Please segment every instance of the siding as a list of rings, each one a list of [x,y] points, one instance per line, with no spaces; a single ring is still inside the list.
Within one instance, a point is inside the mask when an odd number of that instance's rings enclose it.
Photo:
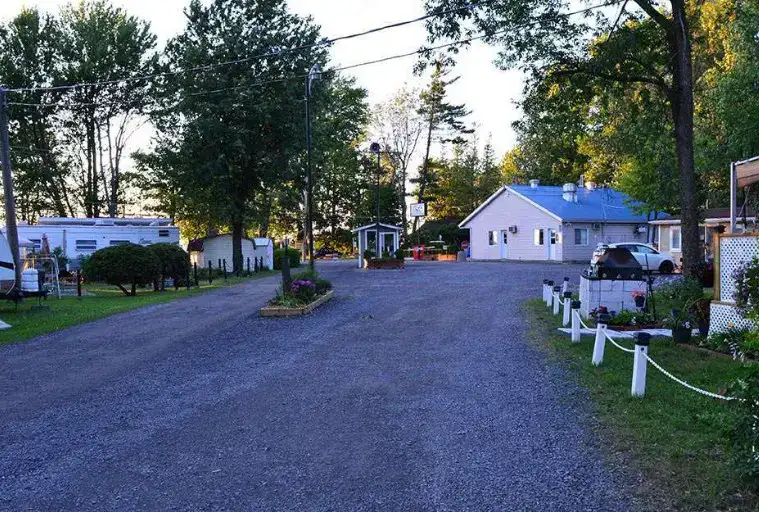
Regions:
[[[231,272],[233,265],[232,235],[223,235],[215,237],[206,239],[203,243],[203,252],[191,252],[191,261],[201,267],[207,268],[209,260],[214,268],[218,268],[218,259],[226,260],[227,270]],[[264,265],[268,268],[273,268],[273,253],[271,241],[267,247],[258,247],[258,249],[254,249],[253,241],[248,239],[242,239],[243,265],[247,266],[247,258],[251,259],[251,268],[253,268],[253,258],[264,258]]]
[[[592,256],[593,251],[600,243],[634,242],[646,243],[646,233],[635,234],[633,229],[641,224],[602,224],[600,230],[592,230],[592,223],[567,223],[562,226],[563,234],[562,238],[563,242],[563,252],[562,250],[563,261],[574,261],[589,262]],[[588,229],[588,246],[575,245],[575,229]]]
[[[490,246],[488,242],[488,231],[499,231],[508,230],[509,226],[517,225],[517,233],[509,233],[508,259],[519,260],[547,260],[547,245],[536,246],[533,241],[533,229],[560,229],[559,221],[526,201],[520,197],[506,190],[504,191],[464,226],[470,229],[470,236],[471,258],[482,260],[496,260],[501,259],[501,249],[500,244]],[[557,259],[561,259],[561,244],[556,244]]]

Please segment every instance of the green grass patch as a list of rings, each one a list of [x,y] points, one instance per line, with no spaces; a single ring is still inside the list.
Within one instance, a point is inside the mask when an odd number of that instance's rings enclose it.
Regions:
[[[15,308],[12,302],[0,302],[0,319],[12,325],[12,329],[0,330],[0,346],[60,330],[75,325],[99,319],[114,314],[128,311],[145,306],[163,303],[182,298],[195,296],[212,290],[243,283],[260,278],[278,274],[278,271],[265,271],[246,278],[229,277],[226,281],[222,278],[214,279],[213,284],[201,282],[199,288],[193,287],[189,290],[182,288],[176,291],[172,288],[162,292],[153,292],[152,288],[138,289],[137,296],[129,297],[123,294],[117,287],[97,284],[83,286],[84,290],[94,294],[79,298],[65,296],[59,300],[53,296],[41,303],[48,308],[36,311],[37,299],[27,299]]]
[[[570,367],[588,393],[602,428],[603,444],[618,452],[626,452],[625,459],[644,474],[647,482],[643,494],[668,503],[664,507],[679,510],[755,510],[759,504],[759,499],[751,486],[741,479],[730,459],[730,433],[735,421],[735,404],[702,396],[679,385],[648,364],[646,395],[643,399],[630,397],[633,356],[618,350],[607,342],[603,366],[596,368],[591,363],[593,336],[582,336],[582,343],[572,344],[569,336],[555,331],[560,322],[539,298],[526,302],[525,307],[532,329],[532,339],[556,358]],[[658,338],[651,341],[649,356],[670,372],[693,385],[714,392],[725,389],[730,382],[746,370],[732,359],[679,347],[670,339]],[[619,344],[632,349],[632,341],[627,339]]]

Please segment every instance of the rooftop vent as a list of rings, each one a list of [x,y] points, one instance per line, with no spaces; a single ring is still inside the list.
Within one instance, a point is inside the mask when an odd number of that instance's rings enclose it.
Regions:
[[[540,180],[536,179],[533,179],[529,181],[529,184],[532,189],[536,189],[538,188],[540,184]]]
[[[577,192],[577,186],[573,183],[566,183],[563,187],[563,192],[562,196],[564,200],[571,203],[575,203],[578,201]]]

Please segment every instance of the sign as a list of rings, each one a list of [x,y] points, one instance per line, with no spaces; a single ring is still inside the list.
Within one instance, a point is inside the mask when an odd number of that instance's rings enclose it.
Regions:
[[[410,206],[410,213],[411,217],[422,217],[426,216],[427,211],[426,207],[426,203],[416,203],[411,205]]]

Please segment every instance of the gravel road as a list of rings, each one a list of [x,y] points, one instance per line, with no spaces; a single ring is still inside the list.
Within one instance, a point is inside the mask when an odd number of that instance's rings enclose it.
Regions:
[[[400,271],[360,271],[348,262],[324,262],[320,269],[334,282],[338,296],[311,316],[290,320],[258,318],[257,309],[274,293],[274,277],[163,305],[153,306],[0,349],[0,510],[383,510],[487,510],[522,511],[627,510],[631,506],[594,446],[566,372],[529,346],[519,306],[526,297],[539,296],[542,279],[576,275],[578,267],[524,263],[415,263]]]

